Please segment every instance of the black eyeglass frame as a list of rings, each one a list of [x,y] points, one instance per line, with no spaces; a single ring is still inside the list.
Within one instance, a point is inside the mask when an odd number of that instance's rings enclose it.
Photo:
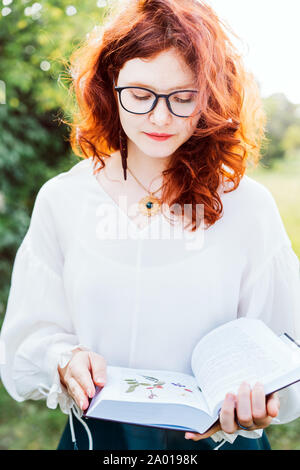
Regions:
[[[187,116],[178,115],[173,112],[169,101],[169,97],[180,92],[187,92],[198,93],[198,91],[196,90],[179,90],[172,92],[169,94],[158,94],[153,91],[149,89],[137,86],[128,86],[122,87],[114,86],[114,89],[118,92],[119,96],[119,99],[120,103],[124,110],[133,114],[144,115],[142,114],[147,114],[153,110],[157,104],[159,98],[165,98],[169,111],[174,115],[178,117],[186,118],[191,117],[193,113]],[[151,108],[149,111],[142,113],[137,113],[126,109],[122,102],[121,97],[121,93],[123,89],[131,89],[129,88],[139,89],[147,91],[155,95],[155,99]],[[199,112],[195,114],[201,114],[201,111],[199,111]]]

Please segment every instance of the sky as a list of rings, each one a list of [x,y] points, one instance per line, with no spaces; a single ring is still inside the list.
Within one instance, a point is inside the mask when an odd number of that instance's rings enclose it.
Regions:
[[[238,41],[231,37],[238,50],[243,53],[244,61],[248,69],[252,71],[260,85],[262,97],[266,97],[274,93],[283,92],[290,101],[296,104],[300,104],[300,0],[207,0],[222,20],[225,20],[242,41]]]

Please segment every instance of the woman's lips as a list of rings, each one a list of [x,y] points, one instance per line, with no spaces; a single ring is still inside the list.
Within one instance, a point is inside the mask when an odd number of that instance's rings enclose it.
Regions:
[[[171,137],[173,136],[171,135],[161,135],[163,136],[156,135],[145,133],[147,136],[154,140],[160,141],[164,141],[170,138]]]

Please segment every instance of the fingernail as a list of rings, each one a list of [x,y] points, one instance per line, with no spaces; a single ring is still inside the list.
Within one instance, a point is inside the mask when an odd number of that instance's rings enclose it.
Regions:
[[[105,384],[105,380],[102,378],[97,378],[96,381],[97,384],[103,384],[104,385]]]
[[[233,393],[228,393],[226,396],[227,399],[231,401],[235,401],[235,397]]]
[[[89,398],[92,398],[94,394],[92,389],[88,389],[87,391]]]
[[[259,382],[256,382],[255,385],[255,387],[264,388],[263,384]]]
[[[185,439],[189,440],[190,438],[191,440],[191,436],[189,434],[185,434]]]
[[[241,386],[244,388],[250,389],[250,385],[246,382],[242,382]]]

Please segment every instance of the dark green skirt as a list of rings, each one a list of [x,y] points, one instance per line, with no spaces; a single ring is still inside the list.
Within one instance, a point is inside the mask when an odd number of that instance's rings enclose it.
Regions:
[[[82,418],[89,428],[93,441],[93,450],[196,450],[212,450],[220,444],[215,442],[210,438],[198,441],[186,440],[184,431],[156,428],[97,419],[88,419]],[[245,438],[238,436],[232,445],[227,442],[220,447],[220,450],[271,450],[266,434],[264,432],[260,439],[255,439]],[[81,422],[73,415],[73,421],[74,431],[76,438],[76,445],[79,450],[89,450],[89,441],[87,432]],[[69,419],[60,440],[57,450],[74,450],[69,422]]]

